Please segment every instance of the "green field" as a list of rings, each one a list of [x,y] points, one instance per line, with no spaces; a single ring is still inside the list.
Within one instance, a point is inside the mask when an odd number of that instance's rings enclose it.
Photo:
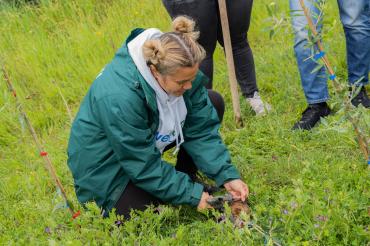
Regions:
[[[70,199],[83,212],[76,220],[72,220],[68,210],[60,206],[62,199],[58,194],[33,141],[1,74],[0,89],[0,244],[11,245],[47,244],[76,245],[95,244],[104,245],[165,245],[169,244],[214,245],[272,245],[272,240],[284,245],[370,245],[370,188],[369,169],[357,143],[352,126],[343,116],[342,103],[343,93],[336,93],[330,84],[331,97],[330,104],[336,112],[311,132],[291,131],[292,126],[306,105],[300,82],[293,50],[293,35],[288,21],[270,40],[267,29],[271,24],[266,7],[273,0],[255,1],[249,37],[255,58],[257,77],[262,97],[273,106],[273,111],[267,117],[256,117],[241,97],[241,106],[245,127],[237,130],[234,123],[224,55],[220,47],[216,50],[214,86],[226,99],[226,111],[221,130],[222,136],[230,150],[234,164],[238,167],[251,192],[249,200],[252,208],[253,222],[263,229],[265,236],[254,227],[240,229],[234,228],[231,222],[216,223],[212,213],[199,213],[187,206],[174,207],[166,206],[158,216],[149,210],[139,214],[119,228],[113,225],[116,218],[102,219],[96,206],[90,204],[88,210],[82,209],[75,196],[72,176],[66,164],[66,151],[71,123],[62,95],[74,115],[89,86],[104,65],[109,62],[128,34],[135,27],[157,27],[165,31],[170,29],[170,20],[159,0],[116,1],[110,0],[82,0],[78,1],[42,0],[40,5],[11,7],[0,0],[0,66],[5,66],[17,90],[17,95],[51,158]],[[339,78],[345,82],[347,74],[345,58],[345,40],[337,11],[336,1],[328,1],[324,40],[327,52]],[[370,113],[360,107],[351,114],[361,114],[359,123],[365,134],[370,135]],[[275,0],[278,7],[277,17],[289,16],[287,0]]]

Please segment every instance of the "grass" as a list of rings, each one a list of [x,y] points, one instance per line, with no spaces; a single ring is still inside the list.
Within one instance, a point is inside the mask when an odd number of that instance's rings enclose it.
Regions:
[[[72,221],[66,209],[58,208],[61,201],[30,136],[15,107],[14,101],[1,77],[0,87],[0,244],[46,244],[81,245],[89,243],[102,245],[133,244],[149,244],[250,245],[271,244],[271,236],[282,244],[307,245],[317,244],[324,245],[368,245],[370,240],[369,229],[369,170],[357,144],[351,125],[344,118],[339,106],[343,95],[335,95],[331,86],[331,104],[337,112],[311,132],[291,131],[292,126],[306,105],[293,52],[293,36],[290,28],[281,29],[271,40],[264,29],[270,25],[266,20],[268,14],[263,1],[255,1],[251,26],[248,37],[254,53],[258,83],[263,98],[274,106],[272,113],[265,117],[256,117],[241,97],[241,107],[245,125],[244,129],[236,129],[234,124],[224,56],[219,46],[215,54],[215,68],[214,87],[224,95],[227,105],[221,133],[231,152],[233,161],[240,171],[251,192],[250,200],[254,221],[266,231],[269,237],[263,236],[254,229],[235,229],[230,222],[215,224],[211,213],[202,214],[186,206],[174,207],[168,206],[158,215],[148,210],[137,215],[120,227],[114,226],[115,218],[102,219],[99,215],[99,209],[91,203],[78,219]],[[132,28],[139,27],[157,27],[163,30],[169,30],[169,18],[160,1],[115,1],[109,0],[53,1],[43,0],[38,7],[25,5],[16,9],[0,2],[0,65],[5,65],[11,77],[26,111],[50,156],[71,200],[78,207],[73,187],[73,180],[66,164],[66,150],[70,127],[69,116],[60,94],[59,89],[74,114],[91,83],[102,67],[109,62]],[[331,60],[340,78],[346,80],[346,72],[344,35],[338,18],[336,3],[329,3],[326,19],[329,24],[324,40]],[[363,114],[361,123],[366,133],[370,133],[370,114],[364,109],[358,109],[354,112]],[[288,14],[287,1],[277,0],[280,13]]]

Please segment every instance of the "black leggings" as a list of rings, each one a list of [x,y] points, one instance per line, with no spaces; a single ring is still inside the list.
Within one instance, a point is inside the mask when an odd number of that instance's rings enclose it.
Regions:
[[[150,194],[144,190],[137,187],[130,181],[119,199],[115,205],[116,210],[116,214],[125,216],[125,218],[130,218],[129,214],[132,209],[140,210],[144,210],[149,204],[158,205],[163,202]],[[197,169],[192,159],[181,146],[177,157],[176,170],[186,173],[192,177],[197,173]],[[210,99],[218,114],[221,123],[223,118],[224,110],[224,102],[222,96],[218,93],[212,90],[208,90],[208,94]],[[174,143],[165,148],[164,152],[175,146]]]
[[[198,41],[206,51],[206,57],[200,66],[201,71],[210,78],[210,82],[206,88],[212,88],[213,68],[213,54],[218,40],[222,47],[224,46],[221,25],[217,0],[162,0],[165,7],[172,18],[181,15],[186,15],[194,19],[197,24],[197,28],[200,32],[200,37]],[[226,1],[227,5],[229,25],[236,73],[237,79],[244,97],[252,97],[255,91],[258,91],[256,80],[255,68],[253,54],[248,42],[247,35],[250,23],[253,0],[232,0]]]

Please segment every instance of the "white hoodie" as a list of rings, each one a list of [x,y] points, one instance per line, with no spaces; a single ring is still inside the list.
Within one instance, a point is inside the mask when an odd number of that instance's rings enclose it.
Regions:
[[[184,139],[182,131],[182,127],[185,121],[187,111],[183,96],[177,97],[166,93],[158,83],[152,74],[144,58],[142,48],[145,41],[159,38],[162,34],[162,32],[154,28],[146,30],[128,43],[128,50],[137,68],[143,77],[155,92],[156,96],[157,105],[159,113],[159,126],[155,136],[156,146],[162,154],[164,149],[164,148],[172,142],[176,141],[176,147],[175,154],[179,149],[180,145],[184,142]]]

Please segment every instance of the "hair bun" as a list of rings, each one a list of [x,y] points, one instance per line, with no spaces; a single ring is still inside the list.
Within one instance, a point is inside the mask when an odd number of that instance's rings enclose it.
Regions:
[[[166,53],[162,46],[160,41],[158,40],[149,40],[145,42],[143,46],[143,54],[146,61],[152,63],[150,64],[156,65],[158,64],[165,58],[166,54]]]
[[[181,33],[187,35],[192,38],[196,40],[199,36],[199,32],[194,32],[195,25],[195,21],[190,18],[191,17],[185,16],[179,16],[175,18],[172,23],[172,27],[174,32]]]

